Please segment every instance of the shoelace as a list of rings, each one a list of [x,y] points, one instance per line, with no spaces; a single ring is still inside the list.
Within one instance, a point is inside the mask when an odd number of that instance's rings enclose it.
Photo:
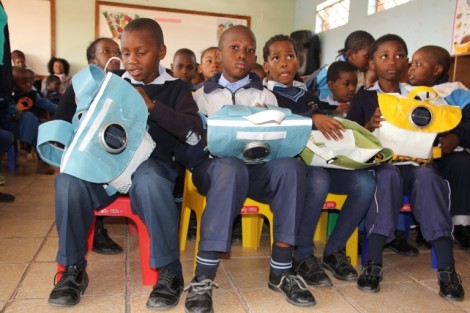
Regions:
[[[278,285],[275,286],[278,288],[280,288],[284,281],[285,279],[289,283],[291,287],[296,285],[301,289],[299,290],[306,291],[307,289],[307,285],[304,279],[299,275],[283,275]]]
[[[318,259],[314,256],[313,256],[306,259],[306,263],[309,269],[308,273],[319,271],[317,270],[322,270],[322,268],[321,264]]]
[[[341,253],[338,261],[338,265],[343,267],[347,266],[345,267],[349,267],[351,266],[350,263],[351,258],[348,256],[342,254]]]
[[[438,279],[446,283],[453,283],[459,285],[463,284],[462,283],[460,276],[460,275],[455,272],[445,271],[440,271],[442,272],[438,272]],[[444,278],[447,278],[447,280],[442,279]]]
[[[175,277],[175,274],[172,272],[168,270],[164,270],[162,271],[161,271],[159,279],[157,284],[163,283],[163,284],[167,286],[171,286],[172,282]]]
[[[192,282],[186,287],[184,289],[185,292],[189,290],[190,288],[195,293],[199,295],[205,294],[207,292],[211,290],[213,286],[217,288],[219,287],[219,285],[213,281],[209,279],[205,279],[199,282]]]

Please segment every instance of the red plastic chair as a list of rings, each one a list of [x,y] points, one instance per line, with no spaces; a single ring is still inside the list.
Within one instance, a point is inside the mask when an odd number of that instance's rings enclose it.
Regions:
[[[99,211],[95,211],[95,216],[103,216],[126,217],[133,221],[133,222],[136,227],[139,238],[140,258],[141,264],[142,284],[148,286],[154,286],[158,279],[158,270],[154,269],[150,267],[150,241],[148,231],[146,226],[139,217],[138,215],[133,213],[131,209],[130,200],[129,196],[122,196],[117,198],[114,202]],[[88,234],[87,245],[87,250],[90,251],[93,245],[94,231],[94,220]],[[58,272],[63,271],[64,267],[63,265],[58,264]]]

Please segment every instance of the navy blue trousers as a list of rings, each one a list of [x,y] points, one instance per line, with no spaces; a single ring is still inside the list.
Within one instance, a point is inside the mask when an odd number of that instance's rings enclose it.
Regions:
[[[150,238],[150,267],[159,268],[179,259],[179,243],[178,236],[180,212],[176,206],[173,195],[173,191],[176,173],[170,164],[151,158],[140,165],[132,176],[132,186],[129,192],[132,210],[138,214],[147,227]],[[113,202],[117,196],[108,196],[102,185],[90,183],[66,174],[59,174],[55,180],[55,198],[56,224],[59,237],[59,247],[56,260],[60,264],[67,266],[84,259],[86,254],[87,234],[94,217],[94,211],[102,208]]]
[[[292,158],[286,158],[276,159],[265,163],[253,165],[247,165],[243,162],[235,158],[216,158],[208,160],[192,170],[194,183],[201,193],[207,196],[207,204],[201,221],[201,238],[199,247],[200,251],[209,251],[226,252],[230,250],[232,226],[234,218],[240,211],[246,197],[269,204],[274,214],[274,241],[294,245],[297,241],[297,235],[305,205],[308,168],[302,161]]]
[[[450,210],[450,190],[448,182],[442,178],[434,168],[430,167],[420,167],[409,165],[401,165],[397,166],[387,165],[382,165],[375,169],[377,184],[377,191],[366,218],[366,230],[369,234],[374,233],[386,236],[390,239],[394,238],[394,233],[397,222],[399,211],[403,203],[403,195],[409,195],[413,215],[420,224],[422,235],[426,241],[432,241],[442,237],[452,237],[452,224]]]

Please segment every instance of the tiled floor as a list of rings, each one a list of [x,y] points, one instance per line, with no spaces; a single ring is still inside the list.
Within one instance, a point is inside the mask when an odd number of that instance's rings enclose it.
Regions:
[[[80,303],[72,308],[58,308],[49,306],[47,300],[56,270],[54,259],[57,247],[57,237],[54,221],[53,192],[53,177],[34,174],[34,166],[8,175],[7,184],[0,188],[0,192],[8,192],[16,195],[16,201],[10,204],[0,203],[0,312],[147,312],[145,304],[152,287],[143,287],[141,283],[137,235],[128,232],[125,219],[108,217],[106,224],[111,235],[117,242],[125,247],[125,253],[114,256],[104,256],[90,252],[88,271],[91,281]],[[401,256],[385,250],[384,279],[379,293],[370,294],[359,291],[354,282],[343,282],[333,278],[334,288],[311,288],[318,304],[311,308],[297,308],[287,303],[281,296],[267,288],[268,268],[270,250],[267,237],[263,236],[262,247],[258,250],[242,249],[240,245],[233,244],[231,256],[222,260],[216,280],[220,287],[214,290],[215,311],[220,312],[417,312],[470,312],[470,294],[462,302],[450,302],[439,297],[435,271],[430,266],[431,259],[429,250],[422,248],[420,256],[414,257]],[[456,247],[454,251],[458,270],[464,282],[464,287],[470,293],[470,255]],[[186,250],[181,255],[186,282],[190,282],[194,242],[189,242]],[[184,312],[184,294],[179,305],[169,312]],[[317,253],[321,256],[321,246]]]

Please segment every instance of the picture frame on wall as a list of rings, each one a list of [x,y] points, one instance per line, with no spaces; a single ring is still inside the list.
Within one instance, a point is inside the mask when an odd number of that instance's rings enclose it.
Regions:
[[[165,44],[167,47],[167,54],[164,62],[168,67],[175,52],[181,48],[187,48],[192,50],[199,60],[200,53],[205,49],[212,46],[217,46],[221,33],[228,28],[234,25],[242,25],[250,27],[251,17],[247,16],[207,12],[174,9],[137,5],[100,1],[96,1],[95,14],[95,33],[96,37],[110,37],[119,43],[121,33],[125,26],[131,21],[138,18],[151,18],[157,21],[161,26],[163,31]]]
[[[457,0],[456,4],[456,8],[454,18],[454,23],[452,41],[451,50],[451,54],[466,54],[470,53],[470,0]]]

